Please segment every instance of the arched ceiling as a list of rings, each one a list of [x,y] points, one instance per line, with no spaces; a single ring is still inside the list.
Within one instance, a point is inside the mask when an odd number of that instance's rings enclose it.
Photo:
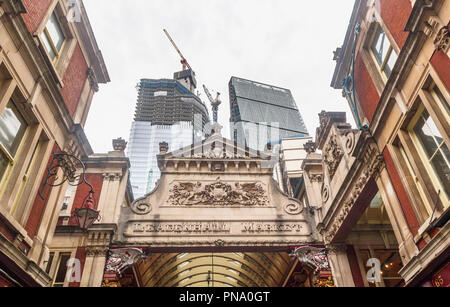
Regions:
[[[258,252],[260,253],[173,253],[151,254],[144,260],[139,262],[136,267],[142,286],[147,287],[273,287],[280,286],[286,276],[294,263],[294,259],[290,258],[287,253],[265,252],[267,253]]]

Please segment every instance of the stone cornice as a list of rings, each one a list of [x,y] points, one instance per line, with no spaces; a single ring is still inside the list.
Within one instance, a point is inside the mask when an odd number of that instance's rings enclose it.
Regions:
[[[448,251],[450,244],[450,222],[447,222],[446,224],[435,237],[434,236],[423,249],[407,263],[404,267],[400,269],[399,274],[403,277],[405,281],[408,286],[418,286],[414,284],[420,279],[420,273],[426,268],[438,257],[444,253]]]
[[[365,14],[367,10],[366,0],[356,0],[354,5],[352,14],[346,34],[342,47],[338,48],[335,53],[334,57],[336,61],[336,66],[331,83],[331,87],[338,89],[342,89],[342,81],[346,76],[348,72],[348,68],[352,52],[352,43],[354,39],[354,29],[357,21],[361,19]]]
[[[49,275],[36,264],[32,261],[18,249],[1,234],[0,235],[0,252],[6,256],[18,266],[24,273],[28,275],[28,278],[33,280],[37,284],[44,287],[50,286],[52,280]]]
[[[384,166],[384,160],[382,156],[379,152],[373,138],[368,131],[363,131],[359,136],[354,148],[353,155],[356,159],[347,174],[346,178],[343,180],[338,192],[332,202],[322,221],[318,226],[318,230],[323,235],[325,243],[330,243],[340,228],[365,186],[371,178],[376,178],[380,173]]]

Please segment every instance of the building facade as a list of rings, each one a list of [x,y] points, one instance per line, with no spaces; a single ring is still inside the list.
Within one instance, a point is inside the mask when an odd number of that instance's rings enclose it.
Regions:
[[[300,137],[309,136],[308,132],[290,90],[240,78],[232,77],[229,83],[231,137],[241,145],[263,151],[268,143],[274,142],[279,143],[282,138],[295,136]]]
[[[175,80],[163,79],[142,79],[138,87],[138,99],[134,121],[131,128],[128,155],[131,161],[131,182],[136,197],[141,197],[153,190],[157,181],[160,177],[160,171],[157,165],[156,155],[159,151],[158,144],[163,141],[168,142],[171,149],[181,148],[202,139],[204,126],[209,122],[208,110],[199,97],[193,94],[190,88],[195,89],[195,79],[189,70],[174,74]]]
[[[208,121],[206,106],[191,92],[196,88],[193,71],[176,72],[173,80],[142,80],[130,144],[130,159],[125,156],[126,142],[120,139],[113,140],[113,152],[94,154],[83,131],[92,98],[100,83],[110,82],[83,5],[71,7],[63,0],[40,1],[1,1],[0,20],[0,286],[109,287],[143,286],[322,287],[441,287],[449,285],[449,134],[450,128],[449,37],[450,0],[356,0],[353,12],[343,45],[335,51],[336,66],[331,86],[343,92],[357,126],[352,128],[344,112],[321,112],[314,142],[307,134],[290,91],[237,78],[230,81],[230,99],[233,120],[247,122],[279,122],[277,139],[265,139],[264,146],[282,143],[279,165],[261,148],[251,149],[252,138],[243,144],[224,138],[216,122],[206,140],[196,138],[196,127],[203,129]],[[133,166],[133,159],[155,155],[156,166],[161,174],[160,184],[142,198],[133,196],[133,167],[143,180],[151,178],[149,161],[143,160]],[[88,202],[95,213],[87,229],[82,229],[76,214]],[[172,141],[189,130],[189,145]],[[197,111],[202,115],[199,121],[192,122]],[[259,130],[253,137],[262,138]]]
[[[318,229],[333,252],[330,259],[336,284],[340,286],[449,286],[449,197],[450,155],[449,123],[450,81],[449,40],[450,1],[362,0],[356,1],[343,46],[335,51],[336,68],[332,80],[332,87],[343,92],[357,124],[357,129],[351,129],[342,113],[321,112],[315,144],[322,152],[321,156],[312,151],[304,163],[308,195],[317,212]],[[366,280],[373,260],[378,259],[382,266],[382,277],[371,283]]]
[[[53,279],[45,269],[49,259],[52,239],[68,182],[58,185],[55,178],[47,178],[48,170],[54,161],[55,154],[66,152],[81,160],[93,154],[83,130],[93,96],[98,90],[98,83],[109,83],[109,76],[86,13],[82,1],[71,2],[55,0],[24,1],[2,1],[0,5],[0,212],[0,284],[16,286],[50,286]],[[58,172],[58,178],[62,178],[64,173]]]

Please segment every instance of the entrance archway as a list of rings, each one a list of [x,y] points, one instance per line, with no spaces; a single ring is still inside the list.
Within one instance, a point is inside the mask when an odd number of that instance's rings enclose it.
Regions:
[[[134,280],[142,286],[247,286],[270,287],[286,285],[294,273],[305,272],[300,262],[316,273],[328,265],[322,249],[315,248],[302,250],[291,257],[290,253],[297,247],[318,245],[313,219],[301,202],[283,193],[273,179],[272,157],[250,149],[240,147],[216,133],[205,141],[169,154],[166,144],[161,144],[158,162],[162,175],[154,190],[121,210],[119,228],[112,245],[112,252],[108,261],[106,275],[117,272]],[[122,271],[128,267],[128,273]]]

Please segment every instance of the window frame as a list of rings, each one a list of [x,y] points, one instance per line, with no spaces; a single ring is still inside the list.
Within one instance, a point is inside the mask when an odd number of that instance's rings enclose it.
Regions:
[[[55,268],[53,275],[52,282],[52,287],[56,287],[54,286],[56,285],[64,287],[67,287],[68,281],[66,280],[67,274],[67,262],[65,266],[66,267],[62,267],[65,269],[64,277],[64,281],[62,282],[57,282],[55,281],[60,271],[61,267],[61,262],[63,258],[63,257],[68,256],[68,261],[72,257],[72,253],[70,252],[68,252],[60,251],[57,256],[57,260]]]
[[[406,126],[406,130],[410,138],[411,138],[414,149],[423,163],[425,170],[429,176],[432,185],[436,192],[440,190],[439,198],[444,206],[444,208],[449,208],[450,196],[446,190],[444,185],[431,162],[436,153],[432,157],[429,158],[427,153],[422,142],[417,134],[414,130],[414,128],[424,112],[424,111],[428,111],[429,117],[434,123],[443,136],[442,132],[436,124],[436,120],[428,109],[423,102],[419,98],[420,104],[412,117]],[[450,147],[444,137],[442,142],[439,147],[440,148],[444,143],[449,149]],[[435,204],[431,202],[432,210]],[[450,169],[450,161],[445,161],[449,164]],[[436,149],[436,152],[439,150],[441,149]],[[444,156],[445,160],[447,158]]]
[[[62,78],[69,64],[77,43],[75,26],[69,23],[66,16],[67,12],[67,7],[59,1],[54,1],[52,5],[48,8],[46,15],[42,20],[38,28],[34,34],[39,42],[39,46],[43,54],[52,66],[52,72],[55,76],[60,84],[63,85]],[[46,34],[44,33],[52,14],[55,14],[65,39],[62,45],[58,55],[53,61],[41,36]]]
[[[67,287],[69,286],[69,282],[67,279],[67,262],[66,265],[66,271],[63,283],[59,282],[60,283],[55,283],[55,280],[58,274],[59,267],[61,262],[62,256],[69,256],[69,260],[72,258],[76,258],[76,250],[65,248],[63,248],[59,250],[50,250],[49,257],[51,253],[53,253],[53,257],[52,262],[50,265],[49,273],[48,274],[51,278],[52,279],[51,283],[51,287],[55,287],[55,284],[62,285],[62,287]]]
[[[30,125],[23,115],[21,113],[19,109],[16,105],[11,97],[8,102],[6,106],[0,113],[2,115],[6,108],[10,108],[16,117],[21,123],[21,127],[15,136],[13,144],[11,145],[13,150],[8,150],[5,145],[0,142],[0,155],[4,156],[8,164],[4,170],[3,174],[0,174],[0,184],[6,176],[10,168],[15,165],[17,156],[20,151],[23,142],[26,137],[26,133]],[[16,139],[18,135],[20,135],[20,139]]]
[[[389,73],[385,69],[392,56],[392,52],[394,52],[394,56],[398,59],[398,54],[396,49],[392,41],[383,27],[380,22],[374,22],[373,28],[370,35],[367,46],[367,50],[376,66],[379,73],[380,73],[384,83],[386,83],[390,76],[392,72],[393,67],[389,67]],[[381,30],[381,36],[383,33],[385,37],[389,44],[388,50],[384,59],[381,57],[381,64],[374,50],[374,43],[376,42],[377,34],[380,33],[379,30]]]
[[[46,38],[49,43],[52,50],[55,55],[53,59],[48,49],[47,53],[53,63],[57,62],[61,56],[62,51],[63,51],[68,39],[61,22],[60,19],[56,13],[56,7],[50,15],[50,17],[47,21],[41,34],[41,41],[44,34]],[[53,16],[56,20],[58,26],[63,36],[63,41],[59,50],[58,49],[54,42],[52,37],[49,32],[47,27],[51,20]],[[43,45],[46,50],[47,48],[44,43]]]

